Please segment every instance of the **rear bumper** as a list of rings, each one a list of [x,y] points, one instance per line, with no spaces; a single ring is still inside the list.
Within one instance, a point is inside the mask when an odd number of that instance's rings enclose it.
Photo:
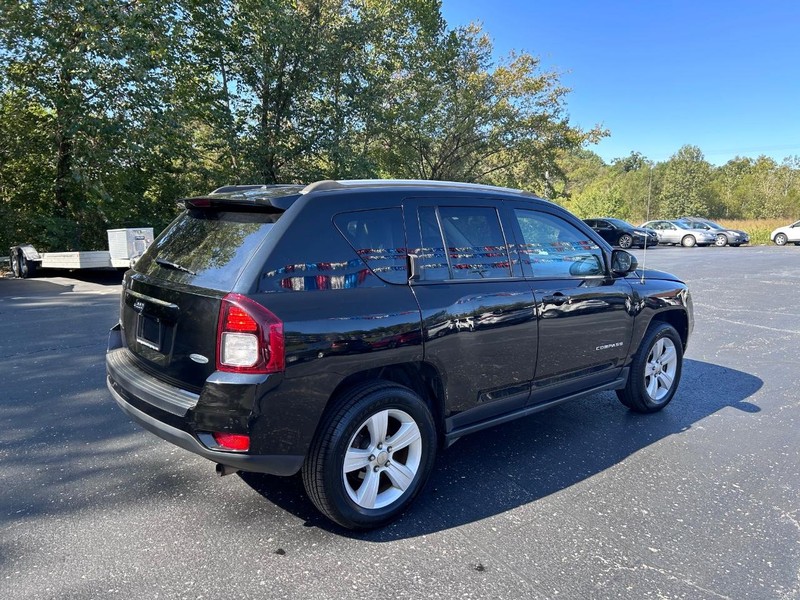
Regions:
[[[107,379],[107,384],[112,396],[123,411],[133,420],[152,433],[173,444],[203,457],[213,462],[230,466],[240,470],[284,476],[294,475],[301,468],[304,456],[282,455],[255,455],[239,454],[211,450],[200,443],[192,434],[162,422],[131,405],[116,391],[110,376]]]
[[[196,425],[191,424],[194,411],[201,396],[173,386],[154,377],[140,368],[130,358],[128,350],[122,347],[119,330],[115,328],[109,334],[109,350],[106,355],[107,385],[112,396],[123,411],[133,420],[152,433],[173,444],[203,457],[211,461],[241,470],[287,476],[297,473],[302,465],[305,455],[293,454],[255,454],[234,452],[212,448],[202,442],[200,436],[213,443],[213,438],[203,432],[194,432]],[[213,431],[222,430],[214,426]]]

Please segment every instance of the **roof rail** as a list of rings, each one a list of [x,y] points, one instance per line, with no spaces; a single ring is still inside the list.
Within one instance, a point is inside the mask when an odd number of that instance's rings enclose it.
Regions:
[[[321,191],[359,187],[386,186],[418,186],[472,189],[510,193],[515,193],[525,195],[533,195],[528,192],[522,190],[482,184],[434,180],[396,179],[356,179],[352,180],[323,180],[307,185],[300,193],[305,194],[315,191]]]
[[[340,182],[332,180],[321,180],[308,185],[299,193],[306,194],[315,191],[323,191],[333,189],[340,189],[344,187]]]

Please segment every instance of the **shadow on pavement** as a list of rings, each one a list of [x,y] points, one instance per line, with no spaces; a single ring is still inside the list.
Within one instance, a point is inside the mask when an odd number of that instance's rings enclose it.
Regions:
[[[240,475],[244,481],[265,498],[305,521],[306,525],[373,542],[384,542],[428,534],[484,519],[541,499],[601,473],[646,447],[672,435],[683,433],[703,419],[727,407],[755,414],[761,410],[747,400],[764,384],[760,379],[749,374],[705,362],[686,360],[680,391],[669,407],[656,414],[640,415],[624,408],[613,393],[600,394],[465,437],[440,454],[428,485],[408,511],[398,522],[383,529],[365,533],[353,533],[333,525],[319,514],[306,496],[299,476],[290,479],[248,473]],[[706,393],[707,387],[693,383],[715,381],[714,393]]]
[[[210,464],[207,478],[188,468],[187,460],[199,460],[179,449],[169,447],[169,460],[155,447],[159,443],[128,420],[111,401],[104,384],[106,332],[117,320],[118,296],[104,287],[118,284],[118,273],[86,274],[84,281],[62,278],[0,281],[0,377],[3,382],[0,404],[4,419],[0,420],[0,485],[9,491],[0,498],[0,526],[22,519],[139,504],[144,498],[156,503],[173,493],[201,499],[209,491]],[[644,416],[623,409],[613,393],[598,394],[521,420],[468,436],[440,454],[429,484],[401,520],[379,531],[357,534],[337,528],[319,514],[305,495],[300,477],[284,478],[245,474],[240,478],[260,495],[241,499],[240,510],[227,514],[232,527],[249,526],[265,517],[263,498],[310,527],[371,542],[381,542],[414,537],[467,524],[532,503],[595,476],[658,441],[685,432],[710,415],[729,407],[751,414],[760,410],[746,400],[762,387],[762,381],[749,374],[705,362],[686,360],[681,387],[675,400],[661,413]],[[213,491],[215,501],[225,502],[236,486],[221,486]],[[69,293],[88,282],[103,285],[93,293]]]
[[[23,293],[61,293],[72,290],[77,282],[89,283],[102,286],[113,286],[120,285],[124,270],[109,269],[86,269],[76,270],[54,269],[38,269],[35,277],[27,279],[15,278],[8,273],[0,277],[0,295]],[[57,288],[68,288],[63,290]]]

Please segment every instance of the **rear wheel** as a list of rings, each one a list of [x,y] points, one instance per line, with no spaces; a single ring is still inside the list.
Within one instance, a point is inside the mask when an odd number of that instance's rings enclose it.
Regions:
[[[631,248],[633,243],[633,239],[631,235],[627,234],[622,234],[618,240],[618,245],[620,248],[627,249]]]
[[[687,235],[683,237],[681,241],[681,245],[685,247],[692,247],[696,245],[696,238],[692,235]]]
[[[617,391],[618,397],[623,404],[634,411],[644,413],[655,412],[665,407],[672,399],[678,387],[682,370],[683,348],[680,337],[675,329],[667,323],[657,322],[650,326],[632,363],[630,375],[625,388]]]
[[[436,431],[432,415],[423,400],[414,392],[406,387],[386,382],[372,382],[356,386],[340,398],[337,408],[323,424],[314,441],[302,470],[304,486],[311,500],[324,515],[342,526],[353,529],[369,529],[384,525],[397,518],[410,504],[424,485],[433,467],[436,449]]]
[[[727,245],[728,241],[727,236],[721,233],[716,235],[715,244],[718,247],[723,247]]]
[[[780,233],[775,236],[774,240],[775,244],[779,246],[783,246],[787,244],[789,238],[785,235],[787,234]]]

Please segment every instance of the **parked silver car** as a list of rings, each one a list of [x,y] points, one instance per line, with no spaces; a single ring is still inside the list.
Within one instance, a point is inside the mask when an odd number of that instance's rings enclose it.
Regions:
[[[671,244],[680,245],[685,247],[700,246],[707,246],[715,243],[716,239],[715,234],[710,231],[703,229],[694,229],[691,224],[680,220],[653,220],[642,224],[641,227],[655,230],[657,234],[660,244]]]
[[[795,223],[775,229],[770,233],[770,238],[776,245],[783,246],[790,242],[800,246],[800,221],[795,222]]]
[[[730,229],[708,219],[696,217],[681,217],[680,221],[688,223],[693,229],[703,229],[712,232],[715,236],[715,246],[722,247],[728,245],[735,247],[749,243],[750,239],[749,234],[741,230]]]

